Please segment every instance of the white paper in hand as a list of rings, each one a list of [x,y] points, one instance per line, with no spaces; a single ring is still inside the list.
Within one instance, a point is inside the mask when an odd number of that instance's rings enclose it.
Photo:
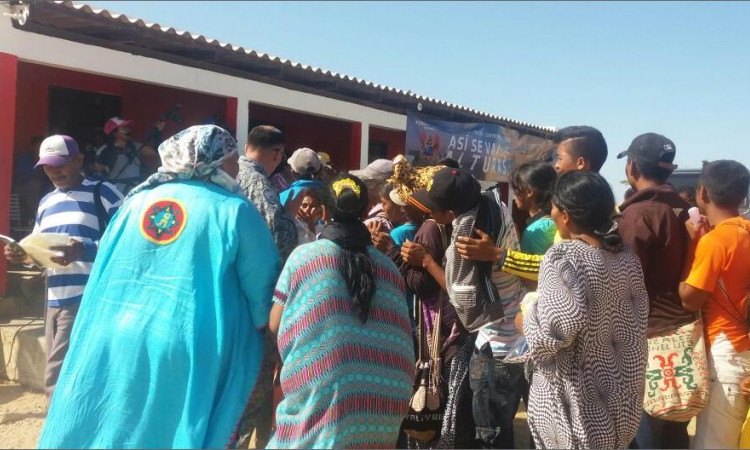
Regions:
[[[68,237],[68,233],[36,233],[28,236],[19,242],[20,245],[23,249],[36,264],[45,268],[60,268],[65,267],[51,260],[52,257],[56,257],[63,256],[61,252],[50,250],[50,247],[61,246],[67,245]]]

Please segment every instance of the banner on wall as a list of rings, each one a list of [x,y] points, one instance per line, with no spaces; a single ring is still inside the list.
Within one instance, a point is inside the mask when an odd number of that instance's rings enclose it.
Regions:
[[[506,182],[515,165],[530,161],[543,161],[550,160],[555,144],[552,140],[521,133],[515,130],[492,123],[464,123],[443,121],[408,112],[407,117],[405,152],[408,159],[416,166],[434,165],[442,158],[450,157],[457,160],[463,168],[470,170],[475,177],[480,180],[496,182]]]

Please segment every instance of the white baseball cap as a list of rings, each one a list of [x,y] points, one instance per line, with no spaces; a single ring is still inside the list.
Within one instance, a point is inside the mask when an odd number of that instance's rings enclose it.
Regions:
[[[323,164],[318,154],[309,148],[301,148],[296,150],[288,160],[288,162],[294,172],[301,175],[314,174],[320,171],[322,164]]]
[[[34,167],[45,166],[59,167],[65,164],[73,157],[80,153],[78,145],[74,139],[66,135],[55,135],[45,138],[40,147],[39,155],[40,159]]]
[[[350,174],[359,178],[364,181],[370,180],[384,182],[393,175],[393,164],[391,160],[385,159],[377,159],[362,170],[355,170],[349,171]]]

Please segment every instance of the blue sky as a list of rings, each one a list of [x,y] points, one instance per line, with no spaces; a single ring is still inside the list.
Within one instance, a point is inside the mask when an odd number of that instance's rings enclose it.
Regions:
[[[619,2],[277,2],[96,2],[88,3],[293,60],[535,124],[557,126],[590,124],[602,130],[611,150],[603,172],[620,196],[624,190],[617,181],[623,179],[624,163],[614,157],[638,134],[651,131],[663,134],[675,141],[680,168],[699,167],[702,159],[732,158],[749,165],[747,133],[750,123],[750,2]]]

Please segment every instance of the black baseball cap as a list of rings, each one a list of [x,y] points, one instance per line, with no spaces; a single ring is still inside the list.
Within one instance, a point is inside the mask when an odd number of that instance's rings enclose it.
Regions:
[[[432,214],[433,210],[434,211],[442,209],[430,199],[428,191],[426,189],[422,189],[414,192],[408,197],[407,202],[421,211],[426,214]]]
[[[434,209],[431,210],[448,210],[452,211],[458,215],[470,210],[478,204],[481,193],[481,185],[468,171],[446,167],[435,173],[427,190],[429,199]]]
[[[676,146],[671,140],[662,135],[654,133],[646,133],[636,137],[626,151],[620,153],[617,158],[619,159],[627,156],[634,160],[644,162],[668,170],[675,170],[678,166],[673,164],[676,154]]]

